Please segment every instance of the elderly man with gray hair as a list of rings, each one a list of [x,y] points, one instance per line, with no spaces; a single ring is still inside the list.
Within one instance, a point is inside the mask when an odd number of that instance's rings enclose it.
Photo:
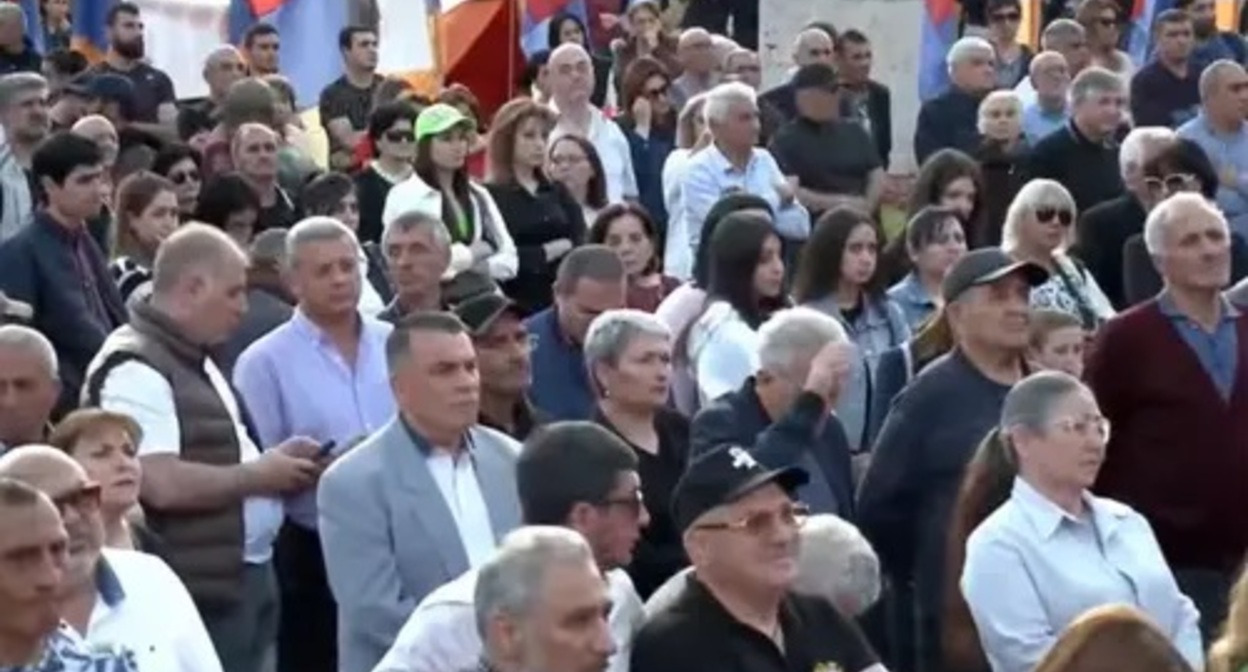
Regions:
[[[439,309],[444,305],[441,281],[450,264],[452,242],[448,231],[440,219],[424,213],[412,211],[399,216],[385,225],[381,237],[381,249],[395,292],[395,298],[377,317],[393,324],[409,313]]]
[[[1199,85],[1201,107],[1197,117],[1183,124],[1177,131],[1179,136],[1196,142],[1205,152],[1218,174],[1219,182],[1216,198],[1219,206],[1226,215],[1234,232],[1248,242],[1248,126],[1243,115],[1248,106],[1248,73],[1242,65],[1230,60],[1219,60],[1208,66],[1201,75]]]
[[[26,34],[26,14],[20,3],[2,3],[0,7],[0,74],[7,74],[17,72],[40,72],[42,65],[42,59],[33,42]]]
[[[952,148],[971,153],[979,146],[980,138],[977,128],[979,101],[996,86],[995,49],[985,38],[968,36],[960,39],[951,46],[946,58],[946,62],[950,85],[946,91],[921,104],[913,143],[916,160],[920,165],[931,155],[942,149]]]
[[[1041,34],[1040,42],[1042,53],[1055,53],[1062,56],[1067,66],[1069,78],[1076,76],[1089,66],[1092,57],[1087,41],[1085,28],[1075,20],[1067,18],[1060,18],[1047,25]],[[1030,74],[1013,89],[1025,106],[1035,101],[1037,97],[1038,88],[1033,78],[1034,74]]]
[[[1124,123],[1124,108],[1126,97],[1126,85],[1118,75],[1102,68],[1093,66],[1086,69],[1075,78],[1070,87],[1071,119],[1064,132],[1052,133],[1033,147],[1027,169],[1028,178],[1048,178],[1061,183],[1071,194],[1079,212],[1084,212],[1098,204],[1119,197],[1124,187],[1119,165],[1117,137]]]
[[[0,210],[0,241],[7,240],[30,223],[35,207],[26,172],[30,169],[35,149],[50,133],[50,117],[48,111],[48,88],[46,80],[37,73],[20,72],[0,77],[0,129],[3,133],[0,143],[0,200],[3,204]]]
[[[691,434],[691,458],[727,443],[747,446],[754,457],[772,469],[799,464],[811,474],[810,482],[797,490],[801,500],[818,513],[833,513],[852,519],[854,479],[848,438],[840,421],[831,413],[848,378],[855,354],[842,325],[834,318],[808,307],[780,310],[759,328],[759,370],[737,390],[721,397],[699,411],[693,420]]]

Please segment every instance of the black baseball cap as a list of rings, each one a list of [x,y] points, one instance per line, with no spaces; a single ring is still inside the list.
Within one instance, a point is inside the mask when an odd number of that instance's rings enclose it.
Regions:
[[[804,65],[798,69],[792,78],[791,83],[794,90],[813,89],[821,89],[832,92],[837,92],[839,84],[837,74],[831,66],[819,63]]]
[[[775,483],[790,493],[809,482],[809,474],[802,467],[792,466],[770,470],[755,459],[746,448],[737,445],[725,444],[694,459],[674,487],[672,495],[672,515],[678,529],[685,531],[704,513],[716,507],[732,503],[768,484]]]
[[[503,294],[494,292],[480,294],[458,304],[453,308],[453,312],[468,328],[472,336],[479,336],[488,331],[498,318],[509,312],[519,315],[517,305]]]
[[[1042,284],[1050,277],[1044,268],[1030,262],[1015,260],[999,248],[989,247],[966,252],[949,270],[942,283],[942,294],[945,302],[951,302],[973,287],[993,283],[1011,274],[1020,273],[1032,287]]]

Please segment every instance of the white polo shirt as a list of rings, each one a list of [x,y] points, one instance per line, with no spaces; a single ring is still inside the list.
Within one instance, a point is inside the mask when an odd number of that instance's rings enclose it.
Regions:
[[[140,457],[163,454],[179,454],[181,445],[181,431],[177,417],[172,388],[168,380],[152,367],[135,359],[120,364],[108,372],[100,393],[100,407],[109,411],[129,415],[142,428],[143,437],[137,453]],[[243,560],[250,564],[263,564],[271,560],[273,543],[282,524],[284,512],[281,500],[268,497],[249,497],[244,502],[243,509],[245,536]],[[233,391],[211,359],[205,358],[204,371],[233,420],[240,451],[240,465],[260,458],[260,451],[248,435]]]
[[[391,648],[372,672],[457,672],[475,668],[481,658],[483,645],[476,625],[474,603],[478,572],[474,568],[427,595],[404,625]],[[644,621],[644,607],[627,573],[622,568],[607,572],[608,591],[612,604],[608,618],[610,628],[617,650],[611,659],[607,672],[628,672],[631,642]]]
[[[211,640],[188,591],[169,566],[158,557],[136,551],[104,549],[96,571],[97,597],[84,638],[91,645],[106,645],[123,648],[133,653],[139,672],[222,672],[222,668]]]
[[[603,166],[608,204],[620,203],[625,199],[637,199],[639,190],[633,164],[629,142],[620,127],[597,108],[591,106],[591,121],[586,139],[595,147]],[[549,142],[553,143],[560,138],[575,133],[559,120],[549,137]]]

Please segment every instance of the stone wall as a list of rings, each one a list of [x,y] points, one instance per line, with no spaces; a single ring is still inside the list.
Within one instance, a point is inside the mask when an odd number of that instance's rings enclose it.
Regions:
[[[919,104],[918,96],[917,69],[923,0],[761,0],[760,55],[763,66],[765,87],[781,82],[792,65],[791,48],[794,37],[808,21],[817,19],[829,21],[839,29],[853,27],[865,33],[872,42],[874,59],[873,76],[892,90],[893,152],[890,164],[893,173],[908,173],[914,170],[912,140]]]

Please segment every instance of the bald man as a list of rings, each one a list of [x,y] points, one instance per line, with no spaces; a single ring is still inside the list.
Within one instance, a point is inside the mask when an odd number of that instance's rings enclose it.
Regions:
[[[57,505],[68,539],[68,558],[59,597],[61,619],[93,647],[107,647],[132,652],[141,670],[168,670],[180,672],[221,672],[222,669],[196,608],[182,583],[164,561],[155,556],[131,550],[103,549],[104,529],[100,507],[100,485],[89,480],[84,468],[61,450],[44,444],[19,447],[0,457],[0,478],[15,479],[39,490]]]
[[[1245,115],[1248,111],[1248,75],[1241,64],[1228,60],[1219,60],[1208,66],[1203,72],[1199,81],[1201,104],[1199,115],[1178,128],[1178,135],[1199,144],[1213,164],[1219,176],[1219,185],[1216,197],[1219,206],[1225,214],[1233,231],[1248,242],[1248,126],[1245,122]]]
[[[317,443],[299,436],[260,453],[244,425],[245,412],[217,365],[205,355],[232,335],[246,306],[246,255],[223,231],[201,224],[187,224],[161,243],[154,262],[151,297],[132,306],[131,321],[109,337],[89,369],[84,403],[131,416],[144,431],[138,452],[143,469],[141,496],[148,524],[169,546],[166,558],[194,597],[224,668],[232,672],[258,672],[277,635],[276,586],[271,564],[273,541],[282,522],[283,509],[278,497],[308,490],[320,475]]]
[[[260,200],[261,208],[253,233],[257,233],[274,228],[291,228],[298,220],[298,214],[293,200],[279,184],[278,150],[280,146],[280,138],[274,130],[265,125],[257,123],[246,123],[239,127],[232,137],[230,149],[232,165],[253,188]]]
[[[792,56],[795,67],[793,72],[804,66],[819,63],[835,68],[835,45],[830,35],[824,29],[811,27],[800,32],[794,40]],[[790,81],[786,82],[764,93],[760,100],[779,112],[787,122],[797,118],[796,92]]]
[[[112,122],[102,115],[89,115],[77,121],[71,128],[71,132],[92,141],[100,149],[104,166],[111,169],[116,163],[119,151],[119,138],[117,130]],[[105,196],[106,201],[109,196],[107,190]],[[109,188],[110,182],[104,186]]]
[[[717,55],[712,34],[701,28],[689,28],[682,33],[678,42],[677,55],[682,67],[682,74],[671,82],[668,93],[671,102],[676,110],[681,110],[689,99],[696,95],[707,92],[718,82],[720,62]]]
[[[1059,51],[1043,51],[1035,56],[1029,64],[1028,79],[1032,84],[1035,95],[1031,102],[1024,102],[1022,117],[1022,129],[1029,144],[1033,146],[1046,136],[1065,127],[1069,119],[1068,102],[1067,98],[1071,79],[1071,73],[1065,58]]]
[[[223,45],[216,48],[206,57],[203,69],[203,77],[209,88],[209,100],[213,106],[219,106],[232,85],[247,75],[247,66],[242,54],[237,48],[231,45]]]

